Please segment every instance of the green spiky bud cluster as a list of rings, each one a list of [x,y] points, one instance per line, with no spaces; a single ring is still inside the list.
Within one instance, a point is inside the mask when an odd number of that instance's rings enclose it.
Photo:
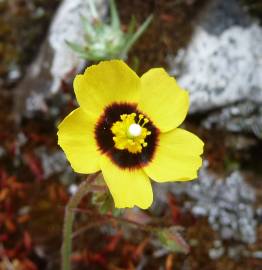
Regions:
[[[98,18],[96,9],[93,0],[89,0],[90,11],[95,19],[91,23],[84,17],[82,17],[83,24],[84,30],[84,35],[85,43],[86,44],[82,45],[68,41],[65,42],[82,58],[92,61],[97,61],[113,59],[126,59],[129,51],[134,44],[147,28],[152,20],[153,16],[151,15],[147,18],[141,26],[135,31],[136,22],[134,16],[131,20],[128,27],[128,29],[125,33],[121,28],[121,25],[118,12],[114,0],[110,0],[110,23],[105,23],[100,19]]]

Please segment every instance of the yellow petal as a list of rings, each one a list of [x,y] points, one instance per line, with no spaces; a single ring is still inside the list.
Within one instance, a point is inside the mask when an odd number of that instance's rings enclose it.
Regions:
[[[72,167],[76,172],[83,173],[87,173],[87,174],[96,172],[100,170],[99,163],[99,152],[98,152],[95,140],[94,133],[95,122],[80,108],[78,108],[70,113],[61,123],[58,128],[58,143],[64,151]]]
[[[197,178],[197,172],[202,164],[202,160],[200,156],[203,151],[203,142],[195,135],[185,130],[178,128],[169,132],[160,134],[159,139],[159,144],[156,149],[155,155],[153,159],[144,169],[148,176],[154,180],[158,182],[175,181],[186,181],[191,180]]]
[[[139,102],[138,107],[141,111],[148,115],[157,127],[163,132],[171,130],[179,126],[184,120],[188,111],[189,105],[189,97],[188,93],[180,88],[173,77],[171,77],[166,73],[164,69],[160,68],[154,68],[145,73],[141,78],[141,93]]]
[[[115,203],[115,208],[129,208],[137,206],[143,209],[149,208],[152,203],[153,199],[153,194],[151,184],[149,179],[147,175],[140,169],[136,170],[122,169],[113,164],[107,156],[103,155],[100,161],[102,173],[112,195]]]
[[[79,104],[88,114],[92,114],[97,118],[101,113],[105,107],[114,102],[123,102],[136,103],[138,102],[140,86],[140,79],[122,60],[112,60],[110,61],[105,61],[87,68],[84,74],[79,75],[78,74],[74,80],[74,89]]]

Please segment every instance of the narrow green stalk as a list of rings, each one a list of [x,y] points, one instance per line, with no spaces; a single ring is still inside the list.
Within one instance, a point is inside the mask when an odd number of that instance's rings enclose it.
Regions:
[[[67,206],[65,212],[64,222],[63,235],[62,254],[62,270],[71,270],[70,259],[72,248],[72,242],[71,237],[74,219],[74,214],[72,210]]]
[[[143,23],[139,28],[130,38],[127,42],[122,52],[121,53],[121,58],[125,59],[128,52],[134,44],[145,31],[146,30],[153,19],[153,15],[150,15]]]
[[[96,7],[95,2],[94,0],[88,0],[87,2],[89,6],[91,15],[92,15],[93,19],[98,20],[99,20],[99,18]]]
[[[112,25],[113,29],[118,30],[121,26],[120,27],[120,22],[118,12],[116,7],[115,0],[110,0],[109,2],[110,6],[111,20],[111,27]]]
[[[65,210],[65,214],[63,232],[63,241],[61,250],[62,260],[61,270],[71,270],[71,265],[70,258],[72,251],[72,236],[73,226],[75,215],[74,211],[73,211],[78,205],[81,201],[84,196],[90,191],[89,186],[90,188],[90,183],[93,182],[98,175],[98,173],[92,175],[87,179],[80,184],[77,191],[70,199],[67,205]]]

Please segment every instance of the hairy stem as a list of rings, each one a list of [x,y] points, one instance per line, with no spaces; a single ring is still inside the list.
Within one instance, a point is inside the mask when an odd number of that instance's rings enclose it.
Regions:
[[[77,191],[70,199],[65,209],[64,225],[63,230],[63,241],[61,250],[62,260],[62,270],[71,270],[70,255],[71,257],[72,249],[72,236],[73,226],[75,215],[73,209],[75,209],[81,201],[84,196],[90,191],[89,187],[91,182],[95,180],[99,173],[97,173],[92,175],[80,184]]]

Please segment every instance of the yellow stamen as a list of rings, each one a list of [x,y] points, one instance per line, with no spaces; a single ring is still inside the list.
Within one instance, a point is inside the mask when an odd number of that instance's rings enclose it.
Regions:
[[[145,142],[146,137],[151,134],[144,126],[150,121],[141,114],[138,115],[138,122],[136,122],[137,113],[132,113],[130,114],[122,114],[120,117],[121,120],[116,122],[112,125],[111,130],[114,136],[113,140],[117,149],[122,150],[126,149],[131,153],[140,153],[143,148],[147,146],[147,142]]]
[[[144,118],[144,123],[141,125],[143,126],[149,122],[150,121],[146,118]]]

